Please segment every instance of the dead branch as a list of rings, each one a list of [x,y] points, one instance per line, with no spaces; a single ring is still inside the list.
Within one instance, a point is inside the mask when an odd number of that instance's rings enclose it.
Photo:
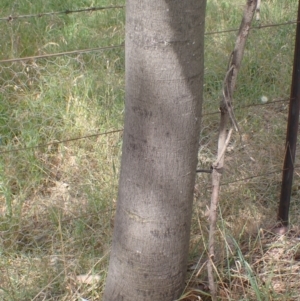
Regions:
[[[244,52],[245,45],[248,35],[250,27],[255,11],[257,8],[257,0],[247,0],[247,2],[243,17],[239,30],[234,49],[231,55],[227,73],[226,71],[223,87],[223,95],[220,106],[220,112],[221,114],[220,119],[217,161],[213,164],[212,177],[212,190],[210,210],[209,218],[210,222],[209,239],[209,258],[207,266],[208,270],[208,276],[210,291],[211,291],[212,301],[217,301],[217,291],[214,278],[214,256],[215,236],[217,217],[217,210],[219,198],[219,193],[221,177],[223,170],[225,154],[226,149],[229,142],[232,130],[230,130],[227,136],[227,127],[229,119],[230,119],[235,129],[239,132],[239,128],[234,115],[232,103],[232,97],[236,84],[237,77],[241,64]]]

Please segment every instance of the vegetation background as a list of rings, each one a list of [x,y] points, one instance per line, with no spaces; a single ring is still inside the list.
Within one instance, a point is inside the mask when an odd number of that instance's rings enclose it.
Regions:
[[[0,261],[0,300],[100,300],[106,275],[117,190],[121,151],[124,101],[124,34],[125,8],[108,9],[75,13],[65,13],[8,20],[8,16],[26,15],[104,6],[126,5],[124,0],[16,1],[2,0],[0,6]],[[298,228],[299,168],[296,169],[291,210],[292,229],[288,237],[271,237],[265,229],[275,221],[280,188],[295,36],[295,23],[263,28],[262,25],[284,23],[296,20],[298,0],[264,0],[261,6],[261,19],[252,23],[259,28],[251,30],[234,97],[235,113],[242,131],[241,138],[235,133],[226,155],[226,166],[221,193],[217,270],[220,298],[224,300],[299,300],[300,243],[298,238]],[[208,0],[207,7],[205,47],[205,81],[202,130],[199,152],[199,168],[209,169],[215,158],[219,116],[218,109],[224,76],[242,16],[245,0]],[[199,173],[195,189],[195,202],[190,250],[190,274],[182,300],[197,300],[196,296],[204,297],[207,289],[205,263],[208,231],[207,210],[210,199],[210,175]],[[32,56],[37,56],[91,48],[85,52],[8,62],[3,60]],[[121,46],[116,48],[100,49],[111,46]]]

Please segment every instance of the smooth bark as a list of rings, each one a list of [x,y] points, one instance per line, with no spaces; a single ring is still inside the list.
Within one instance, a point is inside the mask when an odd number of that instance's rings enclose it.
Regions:
[[[108,274],[103,301],[136,301],[140,300],[173,301],[179,297],[184,287],[188,253],[193,194],[197,161],[197,155],[200,130],[203,77],[203,59],[205,0],[175,0],[171,1],[161,0],[127,0],[126,5],[126,39],[125,44],[126,68],[126,90],[124,131],[118,201],[115,220],[112,248]]]

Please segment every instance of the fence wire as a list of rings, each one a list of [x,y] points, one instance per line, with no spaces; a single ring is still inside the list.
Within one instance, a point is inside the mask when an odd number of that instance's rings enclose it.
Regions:
[[[83,139],[88,139],[93,138],[104,135],[109,135],[114,133],[118,133],[123,131],[123,127],[122,129],[118,129],[110,131],[92,134],[80,137],[75,137],[63,140],[59,140],[29,147],[17,148],[12,149],[3,151],[0,151],[0,154],[4,154],[6,153],[23,151],[36,148],[44,148],[49,146],[58,144],[62,144]],[[241,110],[252,107],[259,106],[265,106],[275,104],[279,102],[287,102],[291,99],[287,98],[282,99],[274,100],[273,101],[266,103],[255,103],[244,106],[234,108],[236,109],[234,110]],[[206,116],[220,114],[220,111],[215,111],[213,112],[209,112],[202,114],[202,118]],[[1,139],[3,140],[3,136]]]
[[[44,12],[36,14],[18,15],[12,15],[4,17],[0,17],[0,21],[6,21],[10,22],[19,19],[38,18],[44,17],[45,16],[62,15],[66,15],[76,13],[90,12],[94,12],[103,10],[116,9],[122,9],[126,6],[120,5],[118,6],[109,6],[95,7],[83,8],[75,10],[67,9],[63,11],[48,12]]]
[[[0,60],[0,64],[4,63],[30,60],[34,60],[43,58],[47,58],[61,56],[75,54],[85,53],[99,51],[108,49],[119,48],[124,47],[125,43],[122,44],[113,46],[101,47],[83,49],[79,49],[57,53],[53,53],[40,55],[24,57],[15,58],[7,59]],[[251,27],[250,30],[256,29],[260,29],[276,27],[286,25],[297,24],[297,21],[289,21],[287,22],[274,24],[270,24],[255,26]],[[239,30],[237,29],[228,29],[226,30],[218,31],[206,32],[205,34],[206,36],[218,34],[237,32]]]

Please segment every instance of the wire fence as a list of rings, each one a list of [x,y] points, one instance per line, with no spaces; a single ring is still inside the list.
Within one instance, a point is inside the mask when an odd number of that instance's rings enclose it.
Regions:
[[[56,57],[60,56],[76,54],[85,53],[104,50],[108,49],[119,48],[124,47],[124,42],[123,44],[112,46],[102,47],[83,49],[78,49],[70,51],[64,51],[66,52],[48,54],[32,56],[15,58],[7,59],[0,60],[0,64],[4,63],[13,62],[32,60],[35,60],[45,58]],[[270,24],[255,26],[251,27],[250,30],[257,29],[261,29],[275,27],[294,24],[294,25],[297,24],[297,21],[289,21],[287,22],[274,24]],[[205,34],[206,36],[211,35],[227,33],[238,32],[238,29],[229,29],[227,30],[218,31],[206,32]],[[33,17],[39,15],[29,15]],[[57,13],[52,13],[55,14]]]
[[[84,139],[94,138],[99,136],[122,132],[123,128],[122,129],[118,129],[110,131],[92,134],[80,137],[75,137],[63,140],[59,140],[51,142],[48,142],[44,144],[39,144],[34,146],[28,147],[19,148],[15,148],[3,151],[0,151],[0,154],[4,154],[6,153],[23,151],[36,148],[43,148],[56,144],[61,144],[65,143],[79,140]],[[239,110],[240,110],[252,107],[261,106],[266,106],[278,103],[279,102],[286,102],[290,101],[290,97],[285,99],[279,99],[266,103],[255,103],[243,106],[237,107],[234,109]],[[206,116],[213,115],[219,115],[221,111],[212,111],[214,112],[209,112],[202,114],[202,118]]]
[[[49,77],[54,75],[51,64],[58,66],[57,58],[63,56],[67,58],[65,62],[58,68],[62,69],[72,64],[72,59],[79,67],[84,68],[85,63],[80,62],[80,55],[84,54],[116,49],[117,48],[123,48],[124,44],[119,45],[84,49],[32,56],[0,60],[1,90],[3,94],[11,95],[21,93],[21,94],[35,83],[39,84],[41,80],[41,75],[46,73]],[[4,154],[28,150],[38,148],[44,148],[52,145],[63,144],[68,142],[82,140],[114,133],[120,133],[123,129],[116,129],[82,136],[48,142],[31,146],[23,146],[19,148],[10,146],[6,149],[0,151],[0,154]],[[92,12],[110,9],[122,9],[126,6],[108,6],[106,7],[93,7],[74,10],[69,10],[23,15],[1,17],[0,21],[14,21],[19,19],[38,18],[46,16],[58,15],[87,12]],[[265,103],[254,103],[236,107],[236,110],[241,110],[252,107],[259,106],[268,106],[278,102],[287,102],[290,98],[284,98]],[[252,27],[251,29],[260,29],[283,26],[289,25],[298,23],[295,21],[288,21],[279,23],[261,25]],[[205,35],[215,35],[239,31],[237,29],[230,29],[226,30],[206,32]],[[42,60],[51,58],[55,61],[37,65],[37,61]],[[220,111],[204,112],[203,117],[211,115],[218,115]],[[3,134],[1,138],[2,149],[4,148],[6,138]],[[76,81],[78,77],[74,74],[71,75]],[[73,55],[77,57],[73,59]]]
[[[4,276],[1,285],[7,291],[18,291],[33,295],[18,296],[19,300],[33,300],[43,292],[45,300],[51,299],[47,281],[60,287],[65,285],[62,290],[73,296],[74,292],[61,277],[87,270],[86,266],[93,266],[92,257],[99,257],[108,250],[111,234],[112,218],[115,208],[122,140],[124,103],[124,5],[15,15],[0,17],[4,24],[1,44],[6,43],[0,59],[0,242],[5,254],[0,265],[11,255],[21,251],[32,256],[29,262],[22,262],[23,268],[16,264],[0,271]],[[296,20],[253,25],[235,96],[235,113],[242,130],[241,136],[234,134],[226,154],[226,165],[222,187],[220,209],[229,221],[238,212],[255,210],[258,220],[270,215],[270,210],[276,207],[281,177],[289,96],[289,90]],[[228,59],[238,29],[212,30],[208,28],[206,34],[205,78],[201,136],[199,150],[199,169],[208,170],[215,159],[218,130],[220,93]],[[195,191],[195,206],[204,212],[210,198],[211,176],[205,173],[198,173]],[[31,279],[40,279],[45,266],[50,267],[48,279],[35,290],[32,284],[13,283],[9,280],[19,274]],[[298,197],[298,167],[296,166],[294,197]],[[72,14],[77,20],[69,23],[65,18]],[[101,23],[94,27],[91,22],[96,18]],[[97,265],[97,272],[105,266],[105,262]],[[43,267],[35,258],[44,258]],[[40,22],[34,27],[31,21]],[[80,296],[88,299],[89,293]],[[34,267],[29,273],[29,266]]]

